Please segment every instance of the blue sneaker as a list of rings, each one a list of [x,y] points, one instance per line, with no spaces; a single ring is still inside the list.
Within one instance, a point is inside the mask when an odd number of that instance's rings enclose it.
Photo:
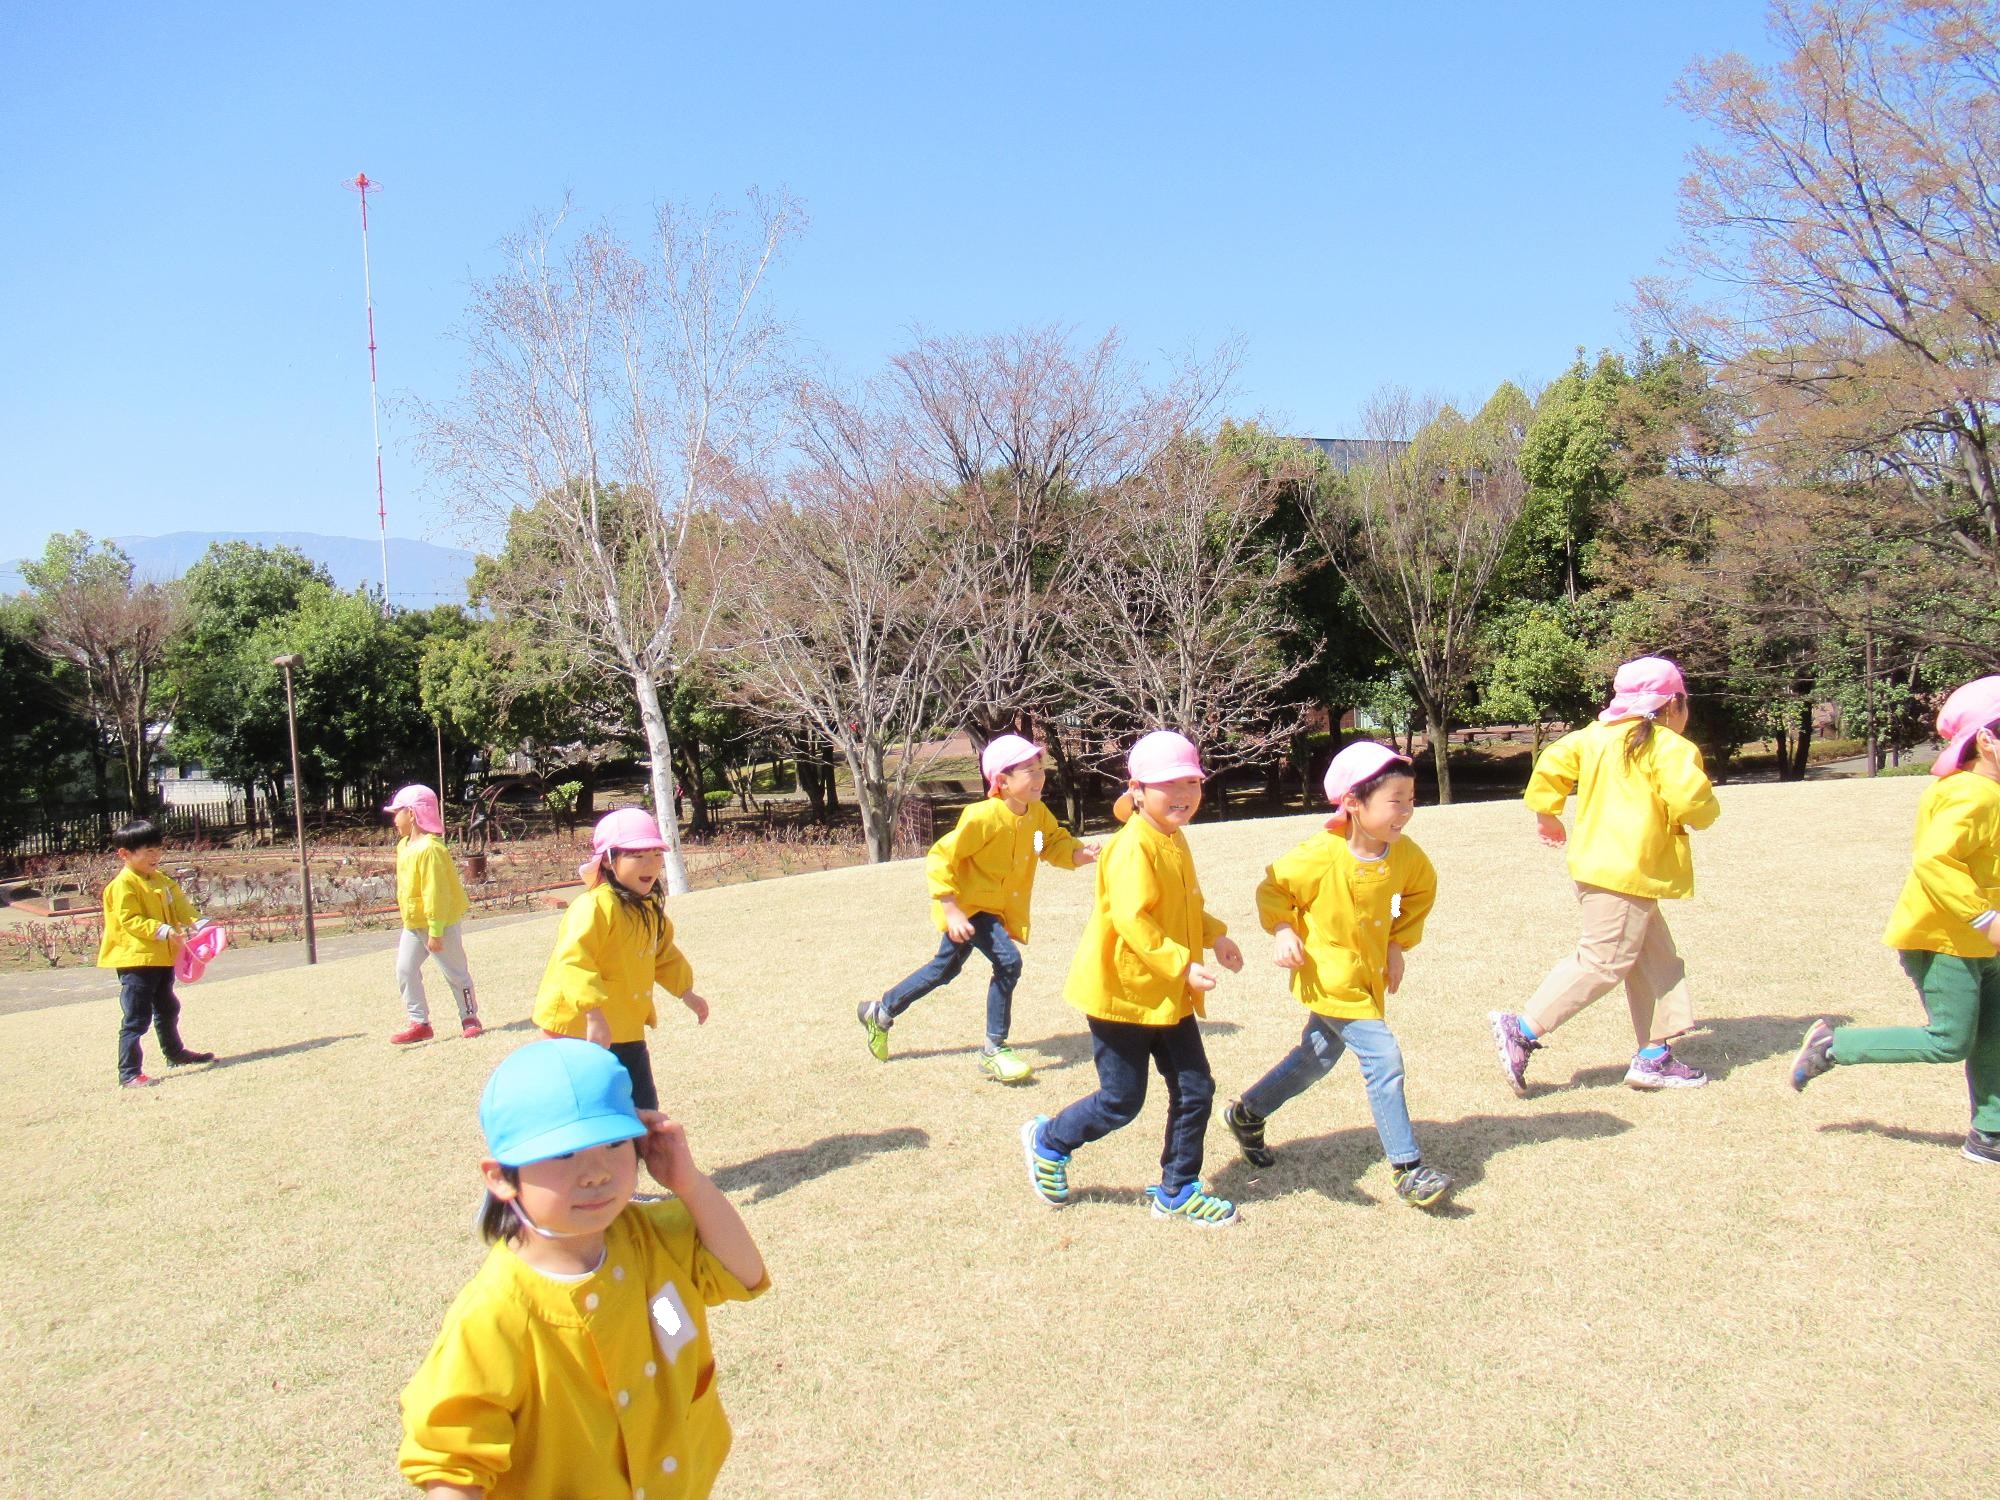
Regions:
[[[1237,1222],[1236,1206],[1231,1201],[1206,1193],[1202,1182],[1197,1181],[1186,1184],[1170,1197],[1157,1184],[1145,1190],[1151,1202],[1152,1217],[1182,1219],[1208,1227],[1221,1227]]]
[[[1030,1183],[1039,1199],[1052,1206],[1062,1206],[1070,1200],[1070,1189],[1067,1177],[1068,1155],[1049,1154],[1041,1145],[1041,1131],[1049,1121],[1047,1116],[1037,1115],[1022,1126],[1020,1136]]]

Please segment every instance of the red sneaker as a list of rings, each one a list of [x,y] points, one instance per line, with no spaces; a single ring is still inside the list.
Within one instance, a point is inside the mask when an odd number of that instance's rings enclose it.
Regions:
[[[465,1020],[462,1025],[462,1036],[466,1039],[474,1039],[480,1037],[483,1033],[483,1027],[477,1016]]]
[[[393,1045],[403,1046],[430,1040],[434,1037],[433,1027],[425,1022],[413,1022],[404,1029],[392,1035],[390,1040]]]
[[[129,1089],[150,1087],[155,1085],[160,1081],[142,1073],[140,1073],[128,1079],[121,1080],[120,1087]]]

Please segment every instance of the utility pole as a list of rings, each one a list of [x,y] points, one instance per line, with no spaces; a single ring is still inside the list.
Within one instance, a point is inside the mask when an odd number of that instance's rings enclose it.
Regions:
[[[386,509],[377,378],[377,351],[372,302],[372,281],[369,250],[367,199],[369,191],[380,188],[362,172],[345,185],[359,195],[369,362],[369,372],[378,512],[378,531],[381,553],[382,612],[389,613],[389,577],[386,526]]]

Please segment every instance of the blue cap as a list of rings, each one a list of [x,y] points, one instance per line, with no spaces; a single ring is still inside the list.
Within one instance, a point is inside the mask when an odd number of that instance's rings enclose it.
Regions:
[[[561,1038],[534,1041],[504,1057],[489,1079],[480,1101],[480,1120],[492,1157],[503,1166],[517,1167],[593,1147],[645,1136],[647,1130],[634,1109],[630,1075],[611,1051],[584,1040]]]

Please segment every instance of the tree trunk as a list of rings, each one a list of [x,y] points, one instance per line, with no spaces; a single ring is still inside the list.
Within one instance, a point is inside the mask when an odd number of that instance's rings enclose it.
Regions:
[[[826,788],[821,765],[815,756],[805,750],[799,750],[794,757],[796,780],[808,802],[810,819],[817,824],[827,820]]]
[[[677,769],[689,808],[688,834],[705,836],[713,831],[713,824],[706,798],[706,779],[700,744],[689,737],[684,736],[676,742]]]
[[[652,673],[642,668],[634,670],[631,675],[650,758],[650,776],[655,815],[664,840],[666,889],[669,895],[686,894],[690,888],[681,842],[679,825],[673,811],[673,762],[672,743],[667,718],[659,700],[658,684]]]
[[[1060,733],[1050,723],[1044,742],[1045,746],[1054,762],[1062,783],[1064,811],[1063,821],[1068,828],[1080,834],[1082,789],[1079,782],[1075,765],[1068,752]]]
[[[1426,732],[1431,748],[1438,788],[1439,805],[1447,805],[1453,802],[1449,760],[1449,723],[1442,711],[1435,712],[1426,708]]]
[[[863,827],[864,840],[871,864],[887,862],[892,857],[894,829],[881,745],[870,742],[860,747],[859,758],[851,750],[847,756]]]
[[[1774,730],[1775,757],[1779,781],[1789,780],[1790,756],[1790,736],[1788,727],[1781,721]]]
[[[1814,707],[1809,697],[1801,700],[1797,732],[1795,738],[1794,761],[1792,772],[1786,779],[1796,781],[1804,781],[1809,763],[1808,758],[1814,730]]]

